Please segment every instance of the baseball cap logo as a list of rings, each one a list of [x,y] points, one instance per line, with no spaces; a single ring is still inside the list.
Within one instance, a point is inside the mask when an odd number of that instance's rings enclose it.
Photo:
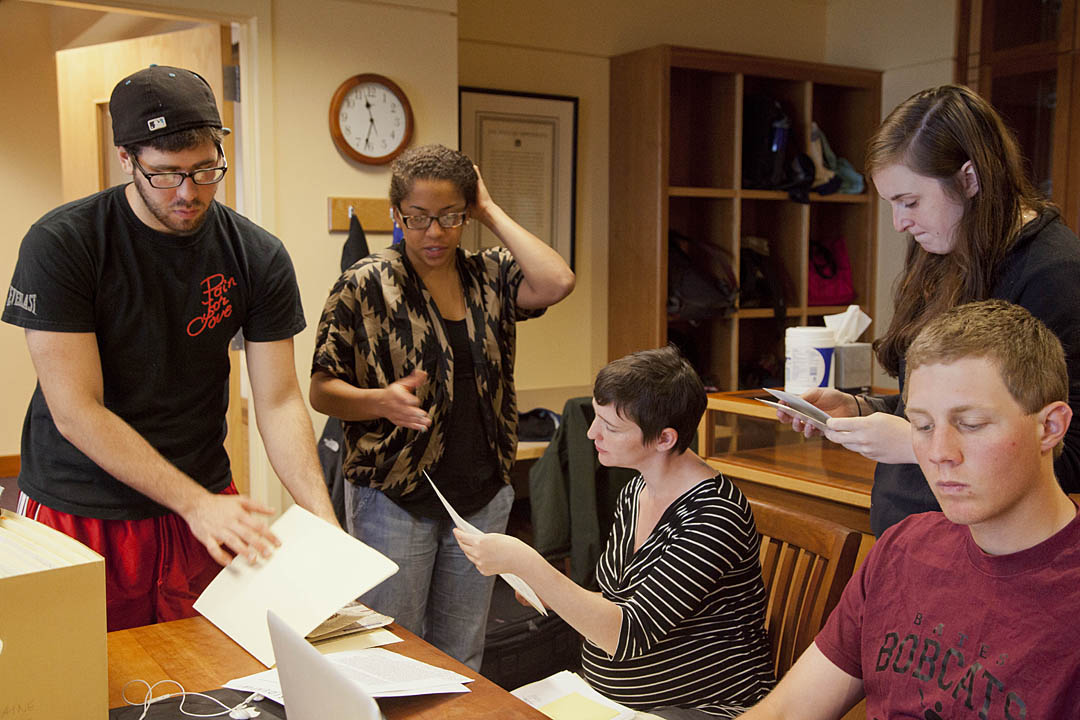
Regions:
[[[166,120],[164,116],[160,116],[147,121],[148,128],[151,132],[162,129],[166,127]]]

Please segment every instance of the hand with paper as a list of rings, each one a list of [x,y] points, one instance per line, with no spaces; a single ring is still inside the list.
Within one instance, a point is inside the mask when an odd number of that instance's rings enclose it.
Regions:
[[[814,387],[797,396],[767,388],[783,405],[761,400],[777,408],[777,420],[790,424],[795,431],[803,433],[807,438],[820,435],[874,461],[888,463],[916,463],[912,449],[910,425],[904,417],[875,411],[869,400],[828,387]],[[824,317],[826,326],[833,330],[837,344],[854,342],[870,324],[870,318],[855,305],[850,305],[846,312]],[[830,417],[824,419],[814,411],[819,411]]]
[[[534,549],[518,539],[501,533],[472,533],[460,527],[452,531],[466,556],[483,575],[499,574],[537,609],[547,615],[546,607],[552,608],[577,631],[610,655],[617,646],[624,611],[616,604],[599,593],[586,590],[558,570]]]
[[[544,561],[534,549],[519,539],[508,535],[497,533],[471,533],[461,528],[454,530],[454,535],[466,556],[484,576],[498,574],[513,586],[519,597],[523,598],[538,611],[546,615],[547,611],[542,601],[531,588],[514,573],[515,568],[525,567],[535,556]],[[523,583],[528,592],[522,592],[521,588],[507,578],[512,577]]]
[[[269,558],[274,548],[280,546],[280,541],[258,515],[274,515],[272,509],[244,495],[220,494],[198,492],[191,505],[180,509],[180,513],[197,539],[205,546],[211,557],[224,567],[233,560],[224,547],[236,555],[242,555],[252,564],[260,557]]]
[[[484,533],[464,519],[448,502],[425,470],[424,475],[455,524],[454,534],[460,544],[463,536],[471,537],[484,536]],[[500,576],[514,589],[519,596],[524,598],[540,613],[546,615],[547,611],[543,603],[529,585],[512,573],[504,572],[499,572]],[[490,575],[494,573],[481,571],[485,575]]]
[[[794,430],[802,433],[808,438],[818,435],[826,434],[828,420],[836,418],[854,417],[858,415],[858,406],[854,397],[850,394],[830,388],[815,387],[808,390],[801,395],[797,395],[767,388],[764,389],[775,397],[781,402],[777,403],[758,399],[776,408],[778,421],[790,424]],[[817,416],[815,410],[828,417]]]

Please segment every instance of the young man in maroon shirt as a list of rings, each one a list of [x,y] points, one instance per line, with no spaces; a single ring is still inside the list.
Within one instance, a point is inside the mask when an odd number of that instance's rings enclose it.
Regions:
[[[915,718],[922,720],[1007,718],[1080,718],[1080,665],[1075,658],[1080,632],[1074,616],[1080,604],[1080,524],[1075,503],[1060,489],[1052,465],[1071,418],[1064,353],[1058,339],[1025,309],[997,300],[956,307],[925,326],[907,352],[906,414],[911,422],[914,453],[943,511],[913,515],[883,534],[847,587],[838,606],[812,646],[765,699],[742,717],[747,720],[839,718],[865,695],[868,720]]]

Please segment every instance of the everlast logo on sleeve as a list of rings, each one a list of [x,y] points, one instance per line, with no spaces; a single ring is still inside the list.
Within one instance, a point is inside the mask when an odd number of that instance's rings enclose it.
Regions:
[[[36,315],[36,294],[26,294],[11,286],[7,295],[6,306],[14,306]]]

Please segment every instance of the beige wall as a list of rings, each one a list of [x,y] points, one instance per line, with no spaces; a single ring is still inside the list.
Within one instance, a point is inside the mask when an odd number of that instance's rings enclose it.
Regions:
[[[579,98],[576,263],[578,282],[574,294],[541,319],[520,326],[517,383],[524,407],[545,400],[557,411],[562,406],[557,394],[541,394],[541,388],[559,387],[567,394],[587,393],[595,372],[607,362],[607,259],[609,251],[618,252],[619,238],[608,238],[608,209],[609,57],[660,43],[668,43],[756,54],[775,54],[811,61],[822,61],[825,54],[825,4],[819,0],[803,0],[794,2],[663,0],[573,2],[562,0],[540,3],[529,0],[459,0],[459,77],[462,85],[573,96]],[[778,21],[778,8],[782,8],[783,22]]]
[[[513,48],[540,48],[569,55],[584,54],[604,58],[659,44],[670,44],[813,61],[824,60],[827,0],[614,0],[458,0],[461,40],[481,41]]]
[[[5,298],[21,239],[26,230],[40,215],[61,202],[58,105],[56,91],[56,73],[48,21],[50,9],[45,6],[6,1],[0,3],[0,83],[0,97],[4,98],[4,111],[0,113],[0,213],[4,228],[0,235],[0,284]],[[0,322],[0,372],[4,389],[0,406],[0,456],[18,454],[22,420],[36,381],[21,329]]]
[[[871,2],[867,0],[831,0],[828,8],[827,61],[831,63],[857,65],[882,70],[882,117],[886,115],[898,104],[919,90],[952,82],[956,10],[955,3],[938,0],[913,0],[903,3]],[[887,202],[879,202],[876,301],[870,335],[876,338],[883,334],[892,316],[892,286],[903,265],[906,246],[903,236],[892,228],[891,210]],[[876,385],[895,388],[898,384],[877,366],[874,375]]]
[[[409,94],[416,116],[416,142],[457,143],[457,84],[579,96],[577,253],[578,289],[565,303],[521,327],[517,381],[524,395],[550,386],[582,388],[606,360],[607,274],[608,56],[661,42],[817,61],[887,68],[885,106],[895,104],[890,97],[935,81],[942,58],[951,57],[952,4],[918,0],[920,11],[910,13],[873,0],[644,0],[635,3],[510,0],[403,0],[380,2],[357,0],[109,0],[101,5],[150,9],[172,16],[245,23],[245,99],[239,109],[244,125],[242,148],[246,162],[245,213],[282,237],[295,261],[310,328],[295,342],[298,373],[305,386],[315,324],[328,287],[337,274],[342,236],[326,232],[326,197],[333,195],[384,197],[389,179],[384,169],[351,165],[333,147],[327,129],[327,108],[332,91],[346,76],[375,71],[393,78]],[[8,230],[0,239],[0,283],[9,278],[21,237],[31,222],[60,201],[53,38],[65,35],[50,24],[51,7],[16,0],[0,1],[0,61],[21,71],[0,76],[7,107],[34,108],[34,113],[4,113],[0,120],[0,153],[6,173],[0,175],[0,202]],[[0,367],[8,387],[0,417],[0,455],[17,454],[21,419],[35,379],[19,329],[0,324]],[[403,43],[402,27],[409,27],[423,42]],[[886,273],[896,262],[879,250]]]

